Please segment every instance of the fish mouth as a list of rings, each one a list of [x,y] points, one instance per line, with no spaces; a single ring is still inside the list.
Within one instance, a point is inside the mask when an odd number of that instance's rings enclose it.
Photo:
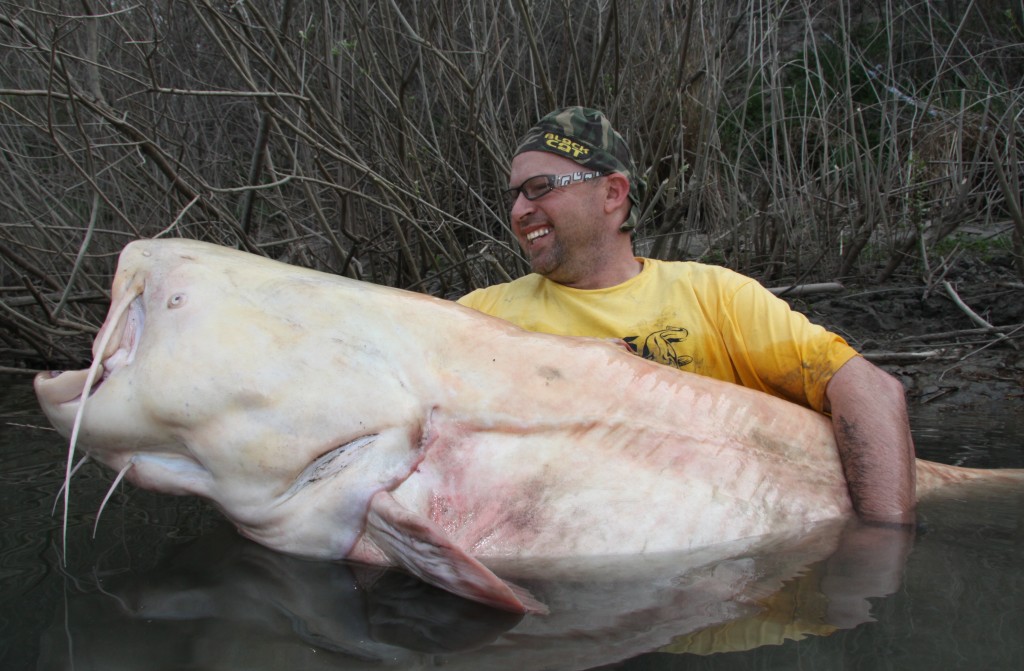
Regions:
[[[69,371],[44,371],[36,375],[34,385],[38,398],[50,406],[59,406],[80,402],[84,395],[93,395],[109,377],[134,362],[143,329],[145,313],[142,304],[141,295],[135,294],[125,308],[116,311],[117,304],[112,308],[108,319],[98,333],[93,346],[93,365],[88,369]]]
[[[44,371],[37,374],[34,381],[34,386],[37,394],[44,403],[51,406],[57,406],[80,401],[86,385],[89,369],[72,371]],[[90,391],[91,394],[98,386],[101,380],[97,380]],[[100,378],[105,373],[101,364],[100,369]]]

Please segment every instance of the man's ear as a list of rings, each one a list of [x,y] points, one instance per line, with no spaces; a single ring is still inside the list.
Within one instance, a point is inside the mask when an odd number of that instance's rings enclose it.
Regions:
[[[606,190],[605,211],[610,214],[620,209],[624,203],[628,203],[629,191],[629,180],[621,173],[613,172],[605,176]]]

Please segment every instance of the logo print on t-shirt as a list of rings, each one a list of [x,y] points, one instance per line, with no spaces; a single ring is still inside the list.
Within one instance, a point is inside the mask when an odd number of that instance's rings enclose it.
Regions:
[[[635,353],[644,358],[675,367],[680,369],[693,362],[693,356],[677,353],[675,349],[675,344],[683,342],[688,338],[688,330],[681,327],[671,327],[649,334],[643,341],[642,350],[638,345],[641,336],[630,336],[622,338]]]

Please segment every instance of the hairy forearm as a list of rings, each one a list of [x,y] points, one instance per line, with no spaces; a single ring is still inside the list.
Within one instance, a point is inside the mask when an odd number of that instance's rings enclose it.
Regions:
[[[827,392],[838,449],[854,508],[864,521],[906,524],[914,521],[915,489],[915,465],[913,441],[910,432],[903,389],[899,382],[859,356],[842,367],[830,381]]]

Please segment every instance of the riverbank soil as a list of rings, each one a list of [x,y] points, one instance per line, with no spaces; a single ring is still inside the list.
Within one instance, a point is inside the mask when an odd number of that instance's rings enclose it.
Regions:
[[[996,401],[1024,400],[1024,285],[1015,274],[1010,254],[988,258],[961,258],[953,264],[939,281],[864,288],[851,285],[837,293],[812,295],[786,300],[812,320],[839,334],[866,357],[901,380],[906,388],[910,405],[935,403],[967,408]],[[990,325],[1003,328],[986,333],[969,314],[969,309]]]

